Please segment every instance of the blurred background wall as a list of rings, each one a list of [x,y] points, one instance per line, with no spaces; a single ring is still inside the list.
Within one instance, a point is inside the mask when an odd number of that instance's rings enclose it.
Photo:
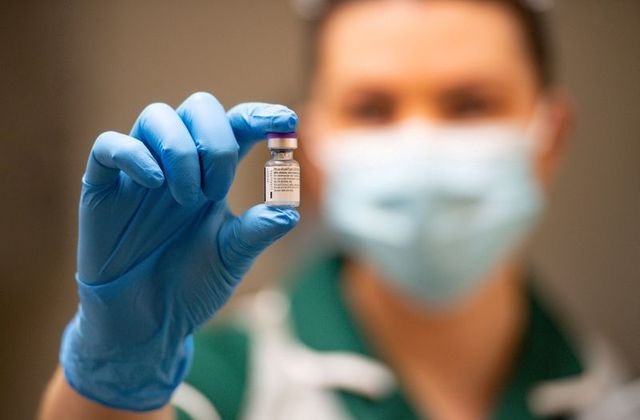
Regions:
[[[77,196],[85,159],[95,137],[107,128],[127,132],[140,110],[149,102],[162,101],[176,106],[194,90],[213,91],[227,108],[240,101],[255,100],[284,103],[295,108],[301,97],[304,65],[305,27],[284,0],[220,0],[177,2],[143,0],[106,2],[71,0],[56,2],[17,1],[0,3],[0,142],[0,235],[0,418],[20,419],[32,417],[45,383],[55,366],[61,330],[75,310],[74,270]],[[591,324],[606,332],[636,368],[640,368],[640,92],[640,2],[633,0],[558,0],[552,16],[560,77],[572,94],[577,108],[577,128],[555,192],[548,218],[536,240],[535,261],[546,275],[544,285],[549,295],[569,316]],[[260,146],[244,162],[232,191],[231,204],[237,210],[262,199],[262,165],[268,153]],[[283,241],[261,258],[246,282],[254,287],[281,275],[286,268],[275,258],[291,250],[291,241]]]

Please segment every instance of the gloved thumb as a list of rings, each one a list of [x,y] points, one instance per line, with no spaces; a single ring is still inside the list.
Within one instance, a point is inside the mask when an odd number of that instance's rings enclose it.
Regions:
[[[270,207],[261,204],[250,208],[240,216],[228,219],[221,228],[219,235],[220,256],[227,271],[238,281],[243,277],[256,257],[265,249],[296,226],[300,218],[299,214],[295,209]]]

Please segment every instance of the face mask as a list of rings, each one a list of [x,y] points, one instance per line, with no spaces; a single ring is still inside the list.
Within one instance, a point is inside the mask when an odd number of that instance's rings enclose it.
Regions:
[[[391,128],[349,132],[326,140],[311,155],[327,176],[326,195],[323,208],[325,221],[347,251],[369,262],[396,288],[433,306],[445,306],[472,292],[494,267],[522,244],[542,210],[542,197],[534,173],[535,139],[526,128],[508,124],[468,126],[433,126],[418,122],[409,122]]]

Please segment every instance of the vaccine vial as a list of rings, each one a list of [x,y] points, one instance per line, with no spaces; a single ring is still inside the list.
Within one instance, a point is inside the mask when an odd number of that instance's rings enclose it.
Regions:
[[[267,145],[271,153],[271,159],[267,161],[264,168],[265,194],[265,204],[268,206],[279,207],[298,207],[300,202],[300,167],[298,162],[293,159],[293,152],[297,147],[297,136],[295,132],[289,132],[285,133],[267,133]]]

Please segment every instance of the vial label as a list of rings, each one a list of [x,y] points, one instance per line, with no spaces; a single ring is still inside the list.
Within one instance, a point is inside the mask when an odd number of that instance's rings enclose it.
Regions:
[[[297,205],[300,200],[300,168],[297,166],[269,166],[265,168],[265,204],[282,204]]]

